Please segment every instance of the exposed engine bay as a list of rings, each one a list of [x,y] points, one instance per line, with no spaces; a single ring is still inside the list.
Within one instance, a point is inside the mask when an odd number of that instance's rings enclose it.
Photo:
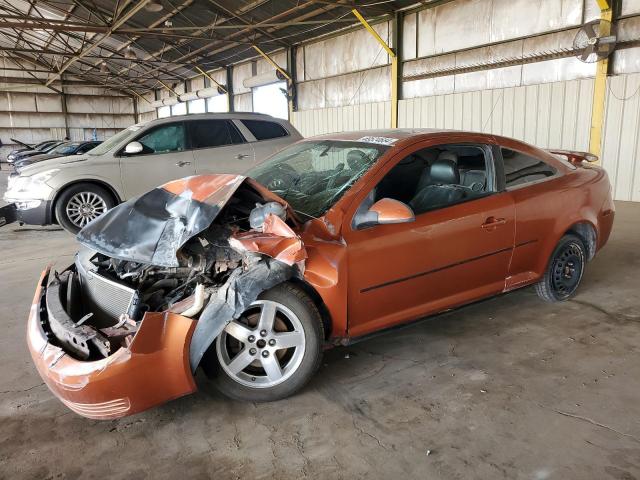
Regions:
[[[248,183],[239,183],[223,205],[212,214],[210,209],[187,210],[200,216],[207,211],[212,217],[210,224],[180,245],[175,241],[176,250],[170,254],[178,263],[170,266],[118,258],[105,254],[98,249],[84,248],[77,254],[75,264],[51,279],[47,291],[46,299],[50,325],[43,325],[50,340],[72,356],[82,360],[95,360],[109,356],[119,349],[130,345],[147,312],[167,311],[198,320],[192,343],[191,365],[194,369],[210,344],[231,320],[241,315],[261,292],[302,272],[306,255],[301,242],[291,228],[285,207],[280,202],[268,201]],[[172,222],[161,234],[175,228],[175,218],[169,214],[165,223]],[[125,211],[130,201],[115,208],[97,220],[94,224],[118,209]],[[184,218],[182,224],[192,224],[203,220]],[[106,241],[102,238],[97,242],[101,247]],[[124,242],[131,242],[124,231]],[[137,208],[130,204],[129,209]]]

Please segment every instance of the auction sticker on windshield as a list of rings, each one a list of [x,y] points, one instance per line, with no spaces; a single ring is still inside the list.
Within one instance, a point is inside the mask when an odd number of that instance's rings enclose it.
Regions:
[[[358,141],[366,143],[371,143],[385,145],[393,145],[397,140],[397,138],[384,137],[372,136],[364,136],[366,137],[361,137]]]

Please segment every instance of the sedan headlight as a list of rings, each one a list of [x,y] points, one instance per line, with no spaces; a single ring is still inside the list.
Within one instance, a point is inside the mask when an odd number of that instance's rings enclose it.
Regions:
[[[53,169],[35,174],[31,176],[18,176],[9,178],[8,187],[8,192],[17,193],[24,193],[36,190],[43,185],[56,174],[59,172],[59,169]]]

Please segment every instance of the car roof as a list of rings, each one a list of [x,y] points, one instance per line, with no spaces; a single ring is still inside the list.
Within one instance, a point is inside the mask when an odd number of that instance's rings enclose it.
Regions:
[[[159,119],[155,119],[140,125],[148,125],[179,121],[184,120],[215,119],[229,119],[266,120],[278,123],[288,123],[288,120],[274,117],[266,114],[250,112],[227,112],[225,113],[211,113],[189,114],[167,117]]]
[[[332,133],[311,137],[306,140],[330,140],[353,141],[358,141],[366,137],[370,137],[384,139],[392,139],[399,140],[416,137],[426,137],[447,134],[466,134],[470,135],[492,137],[492,134],[485,134],[478,132],[472,132],[444,129],[422,128],[400,128],[398,129],[377,129]]]

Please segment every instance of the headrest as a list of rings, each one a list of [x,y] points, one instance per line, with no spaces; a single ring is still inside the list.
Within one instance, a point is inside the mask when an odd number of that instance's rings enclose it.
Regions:
[[[350,150],[347,155],[347,164],[351,170],[359,170],[363,167],[364,163],[365,155],[363,151],[357,150]]]
[[[449,151],[442,151],[438,156],[436,161],[450,161],[457,165],[458,163],[458,156],[455,152]]]
[[[438,160],[432,164],[430,170],[431,184],[460,184],[460,175],[457,166],[453,161],[445,160]]]

